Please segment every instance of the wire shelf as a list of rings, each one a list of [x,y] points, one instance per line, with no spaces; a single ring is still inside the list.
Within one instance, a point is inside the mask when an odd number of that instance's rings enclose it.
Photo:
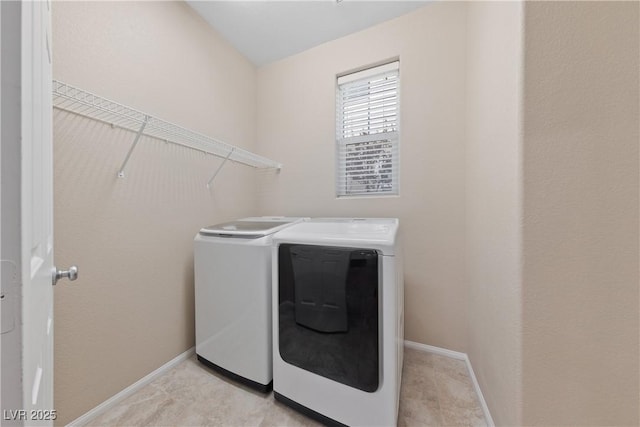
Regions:
[[[124,168],[141,135],[148,136],[214,155],[223,159],[261,169],[281,169],[282,164],[243,149],[201,134],[177,125],[149,115],[137,110],[107,99],[65,83],[53,79],[53,107],[103,122],[138,133],[136,138],[119,172],[119,176],[124,176]],[[219,168],[209,183],[216,177]]]

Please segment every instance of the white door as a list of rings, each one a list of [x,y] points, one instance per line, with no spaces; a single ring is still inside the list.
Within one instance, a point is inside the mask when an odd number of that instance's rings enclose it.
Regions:
[[[21,173],[21,191],[22,225],[21,229],[22,251],[21,261],[22,271],[22,328],[23,345],[22,366],[23,384],[22,397],[28,425],[41,423],[50,424],[55,415],[51,413],[53,407],[53,291],[52,280],[53,260],[53,180],[52,157],[52,102],[51,87],[52,83],[51,46],[51,5],[49,1],[24,1],[21,5],[21,101],[21,150],[22,154]]]
[[[63,276],[75,279],[77,269],[56,274],[53,264],[53,179],[52,156],[52,98],[51,3],[43,1],[0,2],[2,56],[0,61],[2,86],[1,110],[2,136],[1,203],[2,280],[2,338],[1,342],[2,384],[2,425],[51,425],[56,416],[53,399],[53,286],[55,278]],[[15,266],[15,292],[6,272],[10,266]]]

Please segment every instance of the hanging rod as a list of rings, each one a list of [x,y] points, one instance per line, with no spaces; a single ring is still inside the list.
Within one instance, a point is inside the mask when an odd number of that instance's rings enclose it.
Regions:
[[[118,173],[120,177],[124,177],[124,169],[134,148],[142,135],[153,137],[171,143],[183,146],[210,154],[224,159],[223,165],[227,160],[260,169],[281,169],[282,164],[237,147],[152,116],[140,111],[107,99],[65,83],[53,79],[53,107],[107,123],[136,133],[135,139]]]

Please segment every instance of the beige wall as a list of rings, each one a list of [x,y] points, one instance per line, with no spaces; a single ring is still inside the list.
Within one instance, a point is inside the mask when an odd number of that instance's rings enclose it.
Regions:
[[[406,339],[462,351],[467,351],[466,288],[464,282],[464,183],[465,7],[463,3],[434,3],[402,17],[328,43],[258,69],[258,104],[257,143],[264,154],[283,162],[285,166],[279,175],[261,179],[259,186],[259,206],[261,214],[329,216],[399,217],[404,235],[406,306]],[[401,93],[401,155],[400,197],[336,199],[334,171],[335,133],[335,96],[336,74],[395,57],[400,57]]]
[[[204,186],[221,160],[188,149],[151,139],[142,140],[131,157],[124,180],[115,176],[135,135],[88,119],[55,111],[55,248],[57,266],[79,265],[79,280],[59,284],[55,290],[55,406],[59,413],[59,425],[71,421],[194,345],[192,241],[200,226],[256,213],[254,170],[229,163],[218,176],[211,192]],[[220,38],[185,3],[91,2],[54,2],[53,9],[54,78],[249,149],[255,148],[255,68]]]
[[[469,288],[469,356],[497,425],[639,425],[638,359],[638,251],[639,27],[637,3],[527,3],[523,12],[517,3],[477,3],[468,4],[467,41],[467,123],[466,154],[467,280]]]
[[[639,77],[639,4],[635,2],[619,3],[599,2],[531,3],[525,5],[524,134],[523,313],[523,418],[527,425],[639,425],[639,292],[638,233]]]
[[[522,421],[521,364],[521,185],[521,91],[522,69],[522,5],[517,2],[473,2],[468,5],[467,26],[467,70],[466,200],[466,277],[469,294],[468,312],[469,320],[469,357],[496,425],[520,425]]]
[[[203,186],[221,160],[161,142],[144,140],[133,154],[124,181],[114,177],[133,139],[133,134],[65,113],[55,112],[55,199],[56,262],[59,266],[80,265],[80,280],[56,287],[56,403],[61,423],[69,422],[193,345],[192,237],[202,225],[244,215],[267,214],[322,216],[398,216],[405,233],[406,339],[469,353],[473,367],[497,424],[638,424],[638,349],[638,3],[434,3],[408,15],[334,41],[256,70],[212,31],[183,3],[55,3],[54,8],[54,77],[276,159],[285,165],[280,174],[253,171],[238,165],[226,165],[211,192]],[[336,200],[334,186],[335,74],[394,57],[401,61],[401,195],[397,197]]]

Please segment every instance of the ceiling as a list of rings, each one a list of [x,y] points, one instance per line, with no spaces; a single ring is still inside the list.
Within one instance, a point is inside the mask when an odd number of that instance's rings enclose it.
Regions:
[[[239,51],[258,67],[303,51],[326,42],[366,28],[409,12],[425,5],[428,1],[417,1],[388,0],[384,1],[346,0],[338,2],[334,0],[263,1],[201,1],[187,0],[188,4],[194,9],[217,31]]]

